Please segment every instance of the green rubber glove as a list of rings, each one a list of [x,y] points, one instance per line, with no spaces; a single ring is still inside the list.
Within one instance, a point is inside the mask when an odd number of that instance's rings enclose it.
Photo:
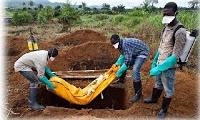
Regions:
[[[49,89],[54,90],[55,88],[55,86],[48,80],[46,76],[41,76],[40,78],[39,76],[39,79],[43,84],[47,85]]]
[[[156,67],[150,70],[150,76],[156,76],[160,74],[162,72],[168,69],[173,67],[177,62],[176,57],[175,55],[172,55],[170,56],[166,59],[160,64]]]
[[[46,66],[45,68],[45,72],[50,78],[57,75],[53,74],[51,70],[49,70],[51,69]]]
[[[121,54],[115,64],[116,65],[122,65],[124,63],[125,57],[125,56]]]
[[[117,78],[121,77],[121,76],[128,68],[124,62],[123,64],[117,72],[116,75]]]
[[[154,76],[158,76],[161,72],[162,71],[159,71],[157,67],[155,67],[151,69],[150,72],[150,77]]]
[[[152,62],[151,69],[157,66],[157,62],[159,55],[159,51],[157,51]]]

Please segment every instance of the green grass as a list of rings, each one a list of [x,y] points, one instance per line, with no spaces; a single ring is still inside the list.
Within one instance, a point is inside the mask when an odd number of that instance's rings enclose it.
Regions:
[[[12,12],[6,11],[5,14],[6,17],[12,17],[14,13]]]
[[[191,29],[197,28],[198,26],[198,20],[199,22],[198,16],[198,12],[196,11],[181,11],[178,15],[177,17],[180,21],[186,28],[190,30]]]
[[[136,9],[129,11],[128,13],[115,15],[98,14],[94,15],[87,15],[81,16],[81,19],[82,21],[80,25],[81,26],[100,27],[113,26],[113,27],[118,26],[124,29],[124,30],[127,29],[131,32],[133,32],[137,31],[138,28],[139,30],[138,26],[140,26],[146,22],[152,25],[152,27],[155,27],[155,29],[160,30],[163,28],[163,24],[161,23],[162,19],[162,15],[161,11],[159,12],[155,12],[149,13],[143,10],[134,10]],[[187,11],[183,10],[185,11],[180,11],[177,17],[180,22],[184,24],[186,28],[190,30],[191,29],[197,28],[198,24],[198,12],[191,11]]]

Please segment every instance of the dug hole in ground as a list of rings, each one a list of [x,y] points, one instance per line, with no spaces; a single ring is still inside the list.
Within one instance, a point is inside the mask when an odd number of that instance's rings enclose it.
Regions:
[[[103,91],[104,99],[102,99],[100,95],[89,104],[85,106],[73,105],[51,93],[46,91],[45,87],[41,87],[38,99],[39,102],[46,106],[45,111],[33,111],[28,108],[28,90],[29,82],[23,77],[19,73],[15,73],[13,66],[15,61],[21,56],[28,51],[26,37],[24,36],[7,36],[7,76],[8,81],[7,86],[7,109],[13,111],[8,114],[9,118],[17,119],[18,118],[55,118],[82,117],[87,116],[86,119],[91,118],[101,118],[142,117],[155,117],[160,108],[162,96],[157,104],[144,104],[142,99],[150,97],[155,79],[148,77],[151,61],[147,60],[142,69],[143,98],[136,103],[132,104],[127,101],[133,94],[133,90],[131,73],[128,73],[124,87],[122,88],[113,87],[112,85]],[[79,30],[70,34],[64,35],[54,40],[50,40],[40,41],[39,46],[40,49],[47,49],[50,47],[55,47],[59,49],[59,54],[52,65],[50,66],[53,71],[83,70],[92,70],[109,69],[118,57],[119,53],[110,45],[109,40],[104,34],[90,30]],[[189,118],[196,118],[198,112],[197,89],[197,75],[186,71],[178,71],[176,73],[176,80],[175,95],[170,105],[168,113],[168,117]],[[81,79],[73,80],[67,79],[65,80],[78,87],[82,88],[88,85],[93,79]]]

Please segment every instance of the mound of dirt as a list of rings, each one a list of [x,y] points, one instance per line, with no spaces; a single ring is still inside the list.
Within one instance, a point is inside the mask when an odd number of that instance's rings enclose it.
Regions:
[[[76,70],[95,69],[105,69],[110,67],[114,62],[117,58],[119,53],[118,52],[118,51],[113,48],[109,43],[103,42],[88,42],[71,48],[69,49],[64,49],[61,51],[60,52],[58,56],[55,60],[54,64],[50,65],[52,69],[57,71],[64,70]]]
[[[7,42],[7,56],[16,56],[24,54],[28,52],[29,52],[27,44],[27,40],[28,38],[24,36],[19,36],[15,37],[8,37]],[[48,42],[50,41],[39,41],[38,45],[41,50],[43,49],[46,50],[51,47],[60,47],[53,44],[54,42],[55,41]]]
[[[75,45],[79,45],[83,43],[85,43],[89,41],[97,41],[106,42],[106,38],[103,34],[90,30],[80,30],[76,31],[73,33],[66,35],[63,36],[56,39],[54,44],[58,45],[61,44],[65,46]]]
[[[21,36],[17,37],[9,37],[7,40],[7,49],[8,47],[7,51],[7,55],[10,56],[16,56],[20,54],[22,52],[26,52],[27,51],[28,52],[27,42],[25,37]]]

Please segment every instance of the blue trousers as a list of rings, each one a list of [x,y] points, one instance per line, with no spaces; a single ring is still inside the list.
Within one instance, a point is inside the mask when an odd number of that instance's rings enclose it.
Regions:
[[[165,93],[165,97],[166,97],[168,98],[173,96],[174,94],[175,78],[175,68],[171,68],[173,69],[169,69],[165,71],[161,72],[161,74],[159,74],[156,78],[155,84],[155,88],[159,89],[163,89],[164,88]]]
[[[36,74],[32,71],[19,71],[21,75],[23,75],[26,79],[30,81],[30,87],[38,87],[39,81],[39,79]]]
[[[133,59],[131,63],[133,66],[133,70],[132,75],[134,82],[139,82],[141,79],[141,68],[144,63],[146,59],[147,58],[137,57]]]

